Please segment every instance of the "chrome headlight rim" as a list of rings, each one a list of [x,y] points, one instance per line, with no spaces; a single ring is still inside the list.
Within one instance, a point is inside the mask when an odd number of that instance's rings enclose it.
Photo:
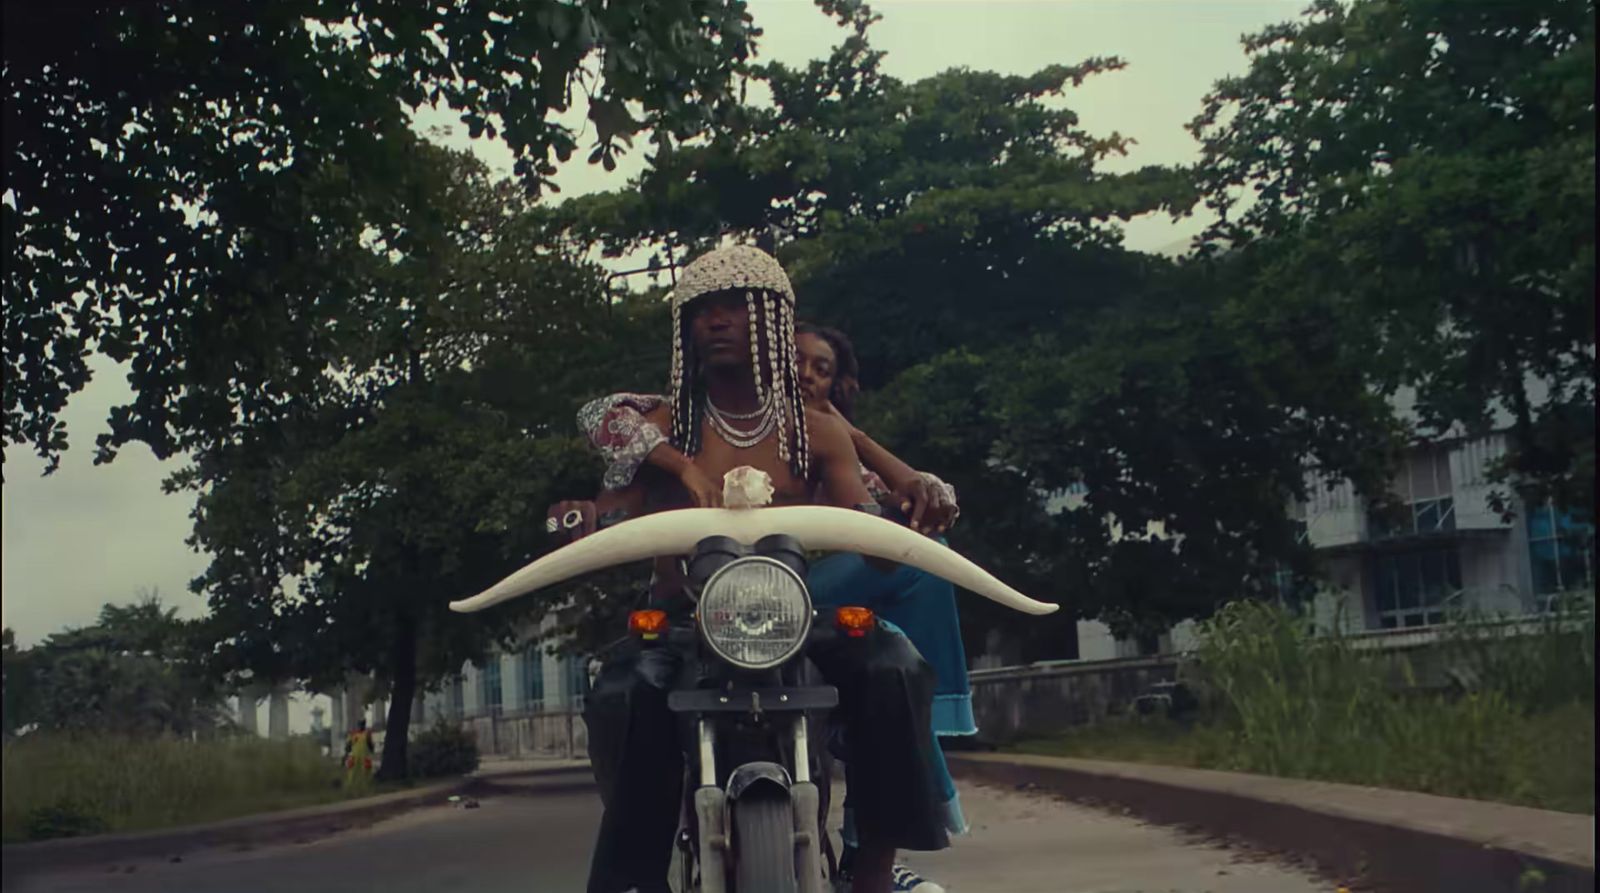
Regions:
[[[740,670],[757,671],[771,669],[790,661],[804,650],[814,621],[814,605],[804,580],[793,568],[771,557],[757,555],[741,557],[717,569],[706,581],[697,600],[697,614],[705,610],[707,598],[725,575],[737,569],[759,564],[769,565],[777,568],[794,583],[802,598],[801,629],[788,649],[779,658],[756,664],[734,658],[726,654],[715,642],[707,630],[703,616],[697,624],[702,642],[717,658]]]

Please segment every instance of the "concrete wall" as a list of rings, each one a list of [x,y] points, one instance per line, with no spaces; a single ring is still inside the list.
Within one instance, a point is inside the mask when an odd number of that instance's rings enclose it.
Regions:
[[[555,712],[502,714],[498,716],[482,716],[466,720],[463,724],[475,737],[481,754],[520,758],[546,757],[581,758],[587,753],[587,731],[581,711],[566,710]]]
[[[1137,696],[1146,692],[1154,683],[1177,679],[1181,658],[1176,654],[1094,661],[1057,661],[971,673],[974,710],[981,740],[998,743],[1051,734],[1072,727],[1093,724],[1126,711]],[[1354,633],[1350,640],[1354,649],[1373,652],[1387,667],[1391,685],[1437,690],[1452,685],[1451,671],[1459,653],[1448,647],[1448,634],[1439,626]],[[1538,633],[1543,627],[1540,619],[1489,622],[1486,626],[1503,634]]]
[[[1007,742],[1023,737],[1047,734],[1075,726],[1095,723],[1114,713],[1124,711],[1135,697],[1157,682],[1174,680],[1179,661],[1172,656],[1084,662],[1051,662],[1022,667],[971,673],[973,705],[980,736],[984,741]]]

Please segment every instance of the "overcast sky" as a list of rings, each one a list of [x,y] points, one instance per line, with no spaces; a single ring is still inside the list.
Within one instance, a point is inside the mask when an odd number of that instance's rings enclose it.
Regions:
[[[1196,146],[1183,127],[1198,112],[1202,96],[1215,79],[1244,72],[1240,36],[1293,17],[1306,5],[1300,0],[965,0],[875,0],[883,19],[869,35],[877,48],[888,52],[883,67],[892,76],[911,81],[954,67],[1020,74],[1097,55],[1122,56],[1129,68],[1089,80],[1066,99],[1091,133],[1119,132],[1138,141],[1128,157],[1108,167],[1125,170],[1148,164],[1183,164],[1196,159]],[[89,624],[106,601],[131,601],[140,588],[157,588],[187,617],[204,613],[203,600],[187,592],[187,582],[203,569],[205,560],[185,546],[192,499],[161,494],[160,480],[177,466],[156,461],[144,446],[130,445],[111,466],[93,467],[90,450],[111,406],[131,397],[126,382],[111,363],[94,361],[95,380],[68,405],[65,416],[74,446],[55,475],[41,479],[42,464],[25,448],[7,447],[3,493],[3,620],[26,645],[64,627]],[[764,29],[761,58],[797,65],[821,56],[844,35],[807,0],[752,0],[756,23]],[[1127,226],[1128,245],[1143,250],[1164,250],[1193,236],[1201,222],[1155,216]],[[564,197],[618,186],[643,163],[638,152],[613,174],[577,162],[559,175]],[[480,141],[469,145],[495,169],[509,173],[509,154],[502,145]],[[418,127],[453,123],[448,111],[418,115]],[[295,709],[295,728],[306,726],[304,704]],[[461,128],[451,144],[469,146]]]

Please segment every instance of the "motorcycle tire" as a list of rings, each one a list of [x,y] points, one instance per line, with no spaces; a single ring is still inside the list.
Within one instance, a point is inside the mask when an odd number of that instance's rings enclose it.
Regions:
[[[733,807],[735,843],[737,850],[737,862],[735,872],[737,893],[795,893],[797,889],[794,848],[794,810],[787,797],[777,791],[748,791]]]

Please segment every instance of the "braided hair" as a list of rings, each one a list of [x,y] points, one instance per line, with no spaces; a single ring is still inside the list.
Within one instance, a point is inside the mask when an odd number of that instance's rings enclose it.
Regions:
[[[824,340],[833,351],[835,359],[834,379],[829,395],[830,400],[847,421],[854,421],[854,401],[860,392],[859,373],[859,364],[852,342],[843,332],[834,328],[803,321],[796,324],[796,333],[813,335]]]
[[[810,480],[809,442],[794,346],[795,325],[792,306],[782,295],[765,288],[742,288],[749,319],[752,368],[758,401],[775,412],[779,456],[799,479]],[[700,451],[705,408],[705,386],[683,306],[675,302],[672,309],[673,348],[670,402],[672,423],[671,444],[686,455],[694,456]],[[705,298],[738,293],[742,289],[728,289],[699,296]]]

